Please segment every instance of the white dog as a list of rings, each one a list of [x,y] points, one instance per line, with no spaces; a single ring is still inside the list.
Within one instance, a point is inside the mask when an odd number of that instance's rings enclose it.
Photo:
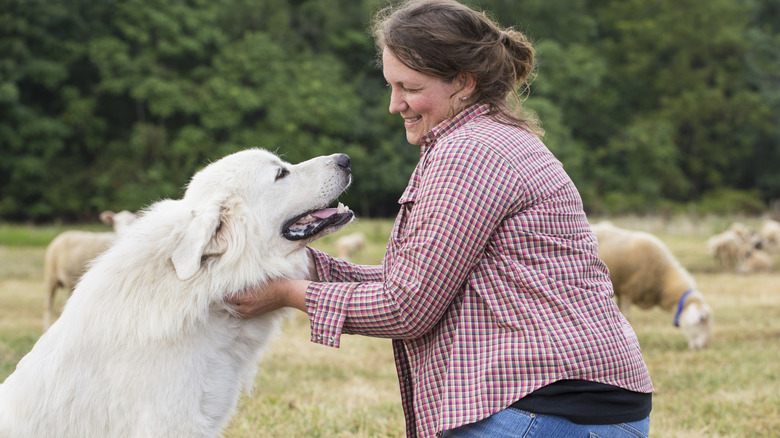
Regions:
[[[349,156],[340,154],[317,158],[292,166],[268,151],[253,149],[236,153],[207,166],[193,177],[183,199],[157,201],[95,262],[81,280],[61,315],[0,387],[0,437],[80,437],[216,437],[231,416],[242,390],[252,386],[260,352],[278,328],[285,311],[276,311],[250,320],[233,317],[224,299],[231,294],[278,277],[305,278],[309,270],[305,244],[348,223],[354,215],[347,207],[326,208],[351,183]]]

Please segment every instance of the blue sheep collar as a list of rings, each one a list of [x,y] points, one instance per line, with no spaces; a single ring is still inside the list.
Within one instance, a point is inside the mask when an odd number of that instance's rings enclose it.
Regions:
[[[695,289],[689,289],[682,295],[679,301],[674,318],[674,326],[679,328],[679,319],[684,307],[684,305],[688,297]]]

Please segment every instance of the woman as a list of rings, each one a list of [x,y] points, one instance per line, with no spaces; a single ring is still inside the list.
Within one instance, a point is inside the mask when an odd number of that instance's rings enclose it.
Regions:
[[[389,110],[403,117],[408,142],[421,146],[421,158],[400,201],[401,205],[381,267],[357,266],[310,249],[317,281],[284,280],[238,296],[233,306],[246,317],[284,306],[293,306],[309,314],[313,342],[337,347],[342,333],[392,338],[409,436],[576,436],[648,436],[652,386],[635,334],[615,305],[607,269],[597,256],[597,243],[584,214],[578,192],[560,164],[538,138],[540,130],[533,118],[509,109],[508,100],[531,74],[535,52],[522,33],[500,29],[483,14],[450,0],[413,1],[379,13],[374,29],[385,78],[392,90]]]

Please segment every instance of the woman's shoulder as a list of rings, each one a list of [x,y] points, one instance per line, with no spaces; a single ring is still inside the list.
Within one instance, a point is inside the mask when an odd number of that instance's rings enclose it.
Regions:
[[[505,158],[525,156],[529,154],[550,154],[549,150],[538,136],[520,127],[507,123],[488,115],[483,115],[472,119],[446,135],[441,139],[446,148],[471,148],[488,149]]]

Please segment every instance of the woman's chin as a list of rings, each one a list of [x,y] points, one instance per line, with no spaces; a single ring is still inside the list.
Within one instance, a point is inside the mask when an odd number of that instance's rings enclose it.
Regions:
[[[413,132],[407,131],[406,136],[408,142],[413,145],[421,145],[422,135],[415,132]]]

